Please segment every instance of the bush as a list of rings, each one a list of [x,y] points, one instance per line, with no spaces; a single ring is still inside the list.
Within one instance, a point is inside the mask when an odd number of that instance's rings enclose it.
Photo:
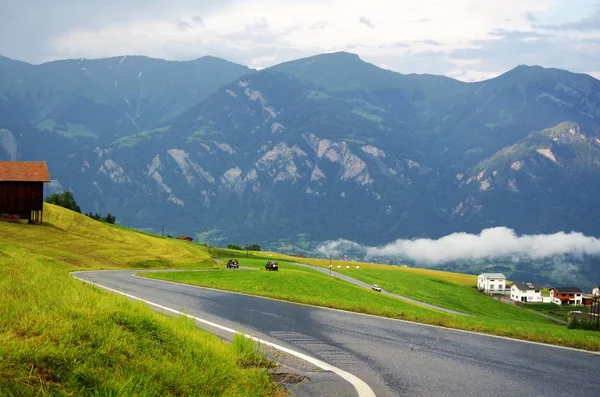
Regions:
[[[85,215],[93,219],[111,224],[115,224],[117,218],[109,213],[107,213],[106,217],[102,217],[99,213],[95,213],[89,212],[90,213],[85,213]]]
[[[115,224],[116,219],[117,218],[109,213],[107,213],[106,218],[105,216],[104,221],[110,224]]]
[[[79,213],[81,213],[81,209],[75,200],[72,192],[68,191],[64,191],[61,193],[56,193],[52,194],[45,199],[45,202],[63,207]]]
[[[227,247],[229,249],[238,250],[242,250],[242,249],[239,245],[235,244],[228,244]]]
[[[245,250],[250,251],[261,251],[261,247],[259,245],[255,244],[249,244],[251,245],[246,245]]]
[[[599,330],[597,321],[594,318],[591,322],[587,319],[582,319],[574,318],[569,322],[568,327],[569,329],[573,329],[594,330]]]

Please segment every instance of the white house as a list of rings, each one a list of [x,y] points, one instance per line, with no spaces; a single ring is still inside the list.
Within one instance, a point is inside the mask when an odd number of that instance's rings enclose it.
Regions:
[[[596,286],[598,287],[594,287],[592,291],[592,295],[597,296],[599,296],[600,294],[600,286]]]
[[[501,273],[483,273],[478,276],[478,286],[477,284],[479,290],[488,293],[504,293],[506,285],[506,277]]]
[[[522,302],[535,302],[540,303],[544,301],[541,295],[541,291],[543,288],[542,284],[534,283],[514,282],[511,288],[510,298],[515,301]]]

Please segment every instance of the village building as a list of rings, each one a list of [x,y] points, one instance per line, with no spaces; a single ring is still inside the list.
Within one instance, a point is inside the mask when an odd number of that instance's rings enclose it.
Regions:
[[[514,282],[511,287],[511,292],[510,296],[511,300],[520,302],[533,303],[542,303],[543,301],[541,294],[543,287],[541,284],[535,283],[518,282]]]
[[[583,302],[583,291],[578,287],[554,287],[550,289],[550,295],[552,299],[552,303],[560,305],[581,305]]]
[[[478,276],[478,289],[486,293],[496,293],[501,294],[505,292],[506,286],[506,277],[501,273],[483,273]]]
[[[587,306],[593,306],[595,299],[593,295],[585,294],[582,297],[582,305]]]
[[[31,223],[41,223],[43,219],[43,184],[50,181],[48,170],[45,162],[32,162],[0,161],[0,218],[11,221],[27,220]]]

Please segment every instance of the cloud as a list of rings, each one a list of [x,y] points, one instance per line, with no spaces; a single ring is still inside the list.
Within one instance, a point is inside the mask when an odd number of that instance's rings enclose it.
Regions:
[[[479,75],[490,78],[497,75],[520,64],[531,65],[540,65],[546,67],[558,68],[581,73],[591,73],[598,69],[592,65],[600,64],[600,42],[596,42],[597,38],[593,37],[576,38],[564,36],[555,32],[541,32],[537,30],[517,30],[495,29],[488,33],[488,38],[484,40],[474,40],[469,42],[462,48],[458,48],[450,51],[447,57],[450,62],[457,61],[457,69],[446,73],[466,81],[457,74],[462,73],[469,75]],[[478,59],[478,63],[460,67],[459,62],[464,59]]]
[[[440,42],[435,40],[429,39],[425,39],[427,40],[422,40],[417,42],[422,43],[436,46],[440,46],[443,44]]]
[[[543,259],[565,254],[578,255],[600,255],[600,240],[575,232],[566,233],[562,232],[546,235],[525,235],[519,236],[511,229],[503,227],[497,227],[483,230],[480,234],[454,233],[436,240],[423,238],[411,240],[399,239],[389,244],[378,247],[366,247],[354,242],[343,240],[339,240],[325,243],[318,248],[319,252],[325,255],[330,254],[334,255],[351,250],[363,254],[366,258],[381,257],[398,257],[412,260],[423,265],[435,265],[453,261],[485,259],[510,256],[531,259]]]
[[[556,258],[556,260],[553,260],[550,277],[555,280],[574,280],[574,276],[579,272],[579,267],[571,263],[565,262],[559,258]]]
[[[180,29],[185,30],[191,27],[193,25],[179,18],[177,18],[175,22],[175,23]]]
[[[276,63],[276,59],[274,56],[266,55],[268,56],[264,56],[251,59],[248,66],[249,66],[254,69],[260,70],[265,68],[274,63]]]
[[[538,21],[538,19],[532,12],[528,11],[524,14],[525,19],[530,22],[534,22]]]
[[[564,30],[587,31],[600,31],[600,6],[598,9],[590,15],[577,21],[563,23],[561,24],[545,24],[536,25],[535,27],[543,29],[556,30]]]
[[[510,40],[520,40],[524,39],[533,38],[545,37],[546,35],[542,34],[535,30],[531,31],[512,30],[498,29],[493,29],[488,34],[492,36],[498,37]]]
[[[196,15],[191,18],[194,23],[199,26],[204,26],[204,21],[202,16],[200,15]]]
[[[373,22],[367,18],[363,16],[361,16],[359,20],[359,23],[363,24],[371,28],[375,28],[375,26]]]

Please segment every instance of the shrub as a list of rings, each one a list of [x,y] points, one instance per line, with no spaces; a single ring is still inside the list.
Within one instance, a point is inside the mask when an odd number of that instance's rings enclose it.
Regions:
[[[106,217],[102,217],[99,213],[95,213],[89,212],[90,213],[85,213],[85,215],[93,219],[111,224],[115,224],[117,218],[109,213],[107,213]]]
[[[106,218],[105,216],[104,221],[110,224],[114,224],[117,218],[109,213],[107,213]]]
[[[251,245],[246,245],[245,250],[250,251],[261,251],[261,247],[259,245],[255,244],[249,244]]]
[[[594,318],[592,321],[587,320],[589,319],[574,318],[569,322],[568,327],[569,329],[573,329],[594,330],[600,330],[598,327],[598,324]]]
[[[81,213],[81,209],[75,200],[72,192],[68,191],[64,191],[61,193],[56,193],[52,194],[45,199],[45,202],[63,207],[79,213]]]
[[[243,249],[239,246],[239,245],[231,243],[232,244],[228,244],[227,247],[228,249],[241,250]]]

